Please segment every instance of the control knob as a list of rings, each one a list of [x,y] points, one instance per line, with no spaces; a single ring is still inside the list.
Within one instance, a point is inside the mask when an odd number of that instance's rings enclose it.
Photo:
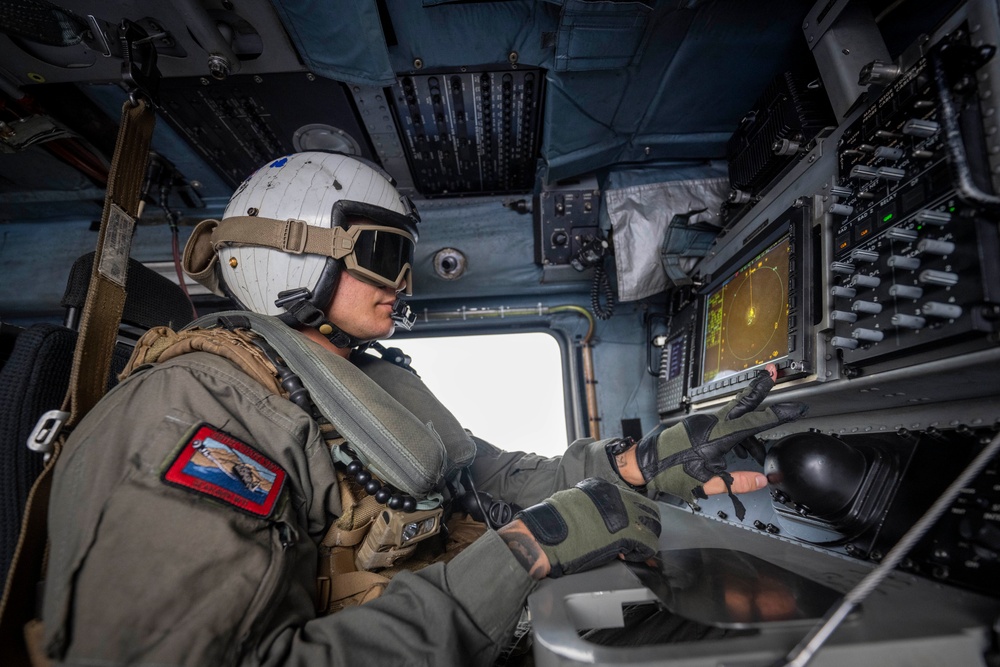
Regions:
[[[898,284],[890,287],[889,294],[892,296],[900,298],[919,299],[923,294],[923,288],[912,285],[902,285]]]
[[[866,165],[856,165],[851,168],[850,174],[850,178],[854,178],[864,180],[872,180],[878,177],[879,175],[876,168]]]
[[[894,268],[904,270],[914,270],[920,267],[920,258],[909,256],[891,255],[888,260],[888,266]]]
[[[854,349],[858,348],[860,344],[858,340],[839,336],[833,336],[830,341],[831,345],[836,348],[847,349]]]
[[[881,303],[877,302],[859,300],[852,303],[852,311],[870,314],[877,314],[881,312],[883,307]]]
[[[871,250],[861,249],[855,249],[850,252],[850,257],[852,260],[861,261],[872,263],[878,261],[880,255],[876,252]]]
[[[952,216],[949,212],[943,211],[938,211],[925,209],[919,212],[915,216],[915,220],[919,223],[940,226],[945,225],[951,221]]]
[[[926,324],[925,318],[917,316],[898,313],[892,316],[891,321],[892,324],[898,327],[909,329],[918,329],[923,328]]]
[[[934,239],[921,239],[916,247],[919,252],[936,255],[945,256],[952,254],[956,248],[953,242]]]
[[[924,284],[928,284],[946,286],[953,286],[957,284],[959,280],[958,274],[951,272],[927,269],[919,273],[918,280]]]
[[[917,239],[918,233],[913,229],[896,227],[887,231],[886,234],[887,238],[895,240],[906,241],[913,241]]]
[[[906,171],[903,169],[893,167],[883,166],[876,170],[879,177],[892,181],[898,181],[903,179],[906,175]]]
[[[955,304],[936,302],[926,302],[921,308],[922,313],[928,316],[944,319],[955,319],[961,316],[962,312],[961,306]]]
[[[864,328],[859,328],[852,330],[852,335],[855,339],[874,342],[878,342],[884,339],[884,334],[881,330]]]
[[[902,131],[905,135],[921,138],[929,137],[937,133],[941,126],[935,121],[920,119],[909,119],[903,124]]]
[[[900,160],[905,154],[903,150],[899,148],[886,146],[880,146],[875,149],[874,157],[891,160]]]
[[[856,274],[850,279],[849,284],[850,287],[858,287],[875,288],[879,286],[882,280],[878,276],[865,274]]]

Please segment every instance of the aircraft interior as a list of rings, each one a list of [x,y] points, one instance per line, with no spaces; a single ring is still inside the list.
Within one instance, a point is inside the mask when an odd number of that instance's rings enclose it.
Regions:
[[[416,324],[390,342],[405,351],[408,336],[548,331],[561,342],[570,438],[631,436],[720,408],[768,363],[777,366],[777,384],[764,404],[798,400],[810,405],[806,417],[762,434],[769,489],[741,496],[744,516],[724,493],[689,506],[665,503],[658,567],[611,566],[546,582],[528,599],[534,660],[537,665],[996,665],[1000,596],[1000,222],[1000,8],[995,0],[631,0],[360,0],[320,3],[297,0],[4,0],[0,15],[0,358],[6,361],[18,333],[34,326],[70,324],[63,291],[74,260],[95,248],[122,107],[137,93],[155,102],[156,120],[130,257],[186,291],[199,315],[228,309],[229,302],[179,274],[175,258],[196,223],[220,216],[233,191],[259,166],[293,152],[317,150],[354,154],[380,164],[413,201],[421,217],[410,304]],[[705,639],[667,642],[629,627],[636,609],[664,608],[707,629]],[[3,515],[5,550],[15,537],[19,506]],[[730,470],[761,468],[752,458],[729,457]]]

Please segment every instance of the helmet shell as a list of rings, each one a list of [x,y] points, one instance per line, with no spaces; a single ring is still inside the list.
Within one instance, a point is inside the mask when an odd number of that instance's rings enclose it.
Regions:
[[[313,226],[331,228],[334,204],[341,201],[358,202],[398,214],[409,215],[412,211],[385,173],[362,160],[347,155],[319,152],[304,152],[283,157],[261,167],[241,184],[228,203],[222,218],[248,215],[281,220],[296,219]],[[285,311],[274,303],[280,292],[300,288],[308,289],[313,296],[310,301],[323,311],[328,306],[339,274],[337,261],[327,256],[311,254],[293,254],[270,248],[245,245],[228,245],[219,249],[219,266],[224,288],[242,308],[265,315],[282,315]]]

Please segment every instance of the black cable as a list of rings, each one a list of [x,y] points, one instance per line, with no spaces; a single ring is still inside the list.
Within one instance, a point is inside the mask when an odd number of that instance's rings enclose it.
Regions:
[[[610,282],[609,276],[604,268],[603,264],[598,264],[595,269],[594,278],[591,288],[591,299],[592,309],[596,317],[602,320],[606,320],[611,318],[614,312],[614,294]],[[607,305],[602,307],[601,300],[602,294]]]

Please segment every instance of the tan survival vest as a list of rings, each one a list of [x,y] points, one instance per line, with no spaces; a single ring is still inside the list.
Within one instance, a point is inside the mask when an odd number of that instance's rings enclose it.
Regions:
[[[321,543],[317,573],[318,613],[327,614],[377,598],[394,575],[404,570],[417,570],[437,562],[448,562],[485,532],[487,526],[463,514],[456,514],[447,523],[447,540],[442,546],[439,539],[413,539],[405,546],[398,544],[400,531],[420,530],[422,522],[441,517],[441,510],[410,513],[388,509],[339,469],[337,473],[343,513],[334,521]],[[254,342],[256,334],[240,329],[193,329],[176,332],[166,327],[156,327],[145,333],[139,340],[131,358],[118,378],[122,380],[141,367],[150,364],[161,363],[190,352],[201,351],[224,357],[273,393],[288,399],[289,393],[281,385],[277,368]],[[319,426],[325,441],[331,449],[346,444],[331,423],[320,421]]]

